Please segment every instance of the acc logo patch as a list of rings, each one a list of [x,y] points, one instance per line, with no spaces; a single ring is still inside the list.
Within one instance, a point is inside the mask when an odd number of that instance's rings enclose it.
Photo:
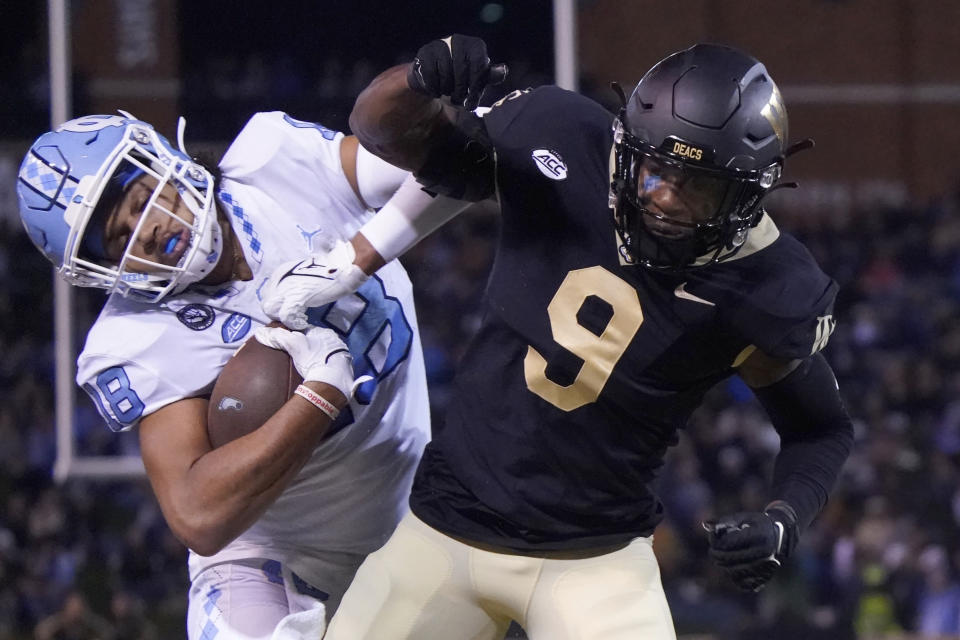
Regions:
[[[224,322],[221,329],[221,333],[224,343],[231,343],[237,341],[246,336],[251,327],[251,320],[248,316],[238,313],[232,313]]]
[[[541,173],[547,177],[554,180],[564,180],[567,176],[567,167],[559,154],[555,152],[545,149],[538,149],[533,151],[532,157]]]
[[[196,303],[187,305],[178,311],[176,315],[180,322],[189,328],[196,331],[201,331],[207,329],[213,324],[215,317],[215,312],[209,305]]]

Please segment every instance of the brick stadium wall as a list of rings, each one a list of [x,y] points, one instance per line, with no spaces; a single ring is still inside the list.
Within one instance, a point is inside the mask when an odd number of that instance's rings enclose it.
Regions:
[[[960,30],[960,2],[951,0],[783,0],[773,3],[757,0],[686,0],[680,8],[655,0],[588,0],[581,2],[578,23],[582,74],[599,85],[615,79],[626,87],[636,82],[644,71],[665,54],[703,40],[741,47],[764,61],[781,88],[789,110],[791,138],[815,137],[817,149],[795,157],[790,173],[814,189],[794,201],[809,204],[863,204],[868,197],[904,198],[907,193],[924,200],[960,185],[955,152],[960,146]]]
[[[92,2],[76,3],[72,27],[72,56],[77,80],[82,81],[88,102],[85,106],[88,113],[112,113],[119,109],[127,110],[137,117],[151,123],[169,137],[174,135],[180,90],[179,47],[176,0],[125,0],[121,2]]]

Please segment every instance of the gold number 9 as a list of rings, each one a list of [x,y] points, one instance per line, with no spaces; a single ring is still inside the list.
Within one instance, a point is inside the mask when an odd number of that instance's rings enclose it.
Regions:
[[[584,363],[573,382],[565,387],[546,378],[547,361],[530,345],[523,363],[525,379],[529,390],[564,411],[570,411],[596,401],[616,364],[626,350],[644,320],[636,290],[622,279],[600,266],[570,271],[547,307],[553,339],[562,347],[582,359]],[[585,300],[592,294],[611,305],[613,314],[600,336],[579,324],[577,315]]]

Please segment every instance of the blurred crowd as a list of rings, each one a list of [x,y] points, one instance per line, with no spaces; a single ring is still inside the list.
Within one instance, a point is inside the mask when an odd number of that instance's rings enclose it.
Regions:
[[[654,536],[663,579],[679,634],[721,640],[762,638],[776,632],[777,640],[899,637],[905,633],[927,638],[960,635],[960,362],[960,191],[931,203],[818,212],[772,212],[782,228],[799,236],[842,287],[835,311],[838,326],[826,350],[856,426],[857,446],[829,503],[777,579],[760,594],[740,594],[709,564],[701,521],[717,514],[762,507],[778,439],[749,390],[735,378],[713,390],[670,455],[657,483],[668,515]],[[145,481],[72,480],[61,486],[50,480],[55,450],[51,298],[51,270],[16,224],[0,224],[0,454],[0,640],[28,638],[182,638],[187,582],[184,548],[170,534]],[[478,205],[413,249],[403,260],[414,280],[435,421],[441,421],[456,364],[476,324],[499,221],[494,206]],[[86,396],[78,396],[75,420],[78,446],[84,455],[136,455],[136,434],[114,434],[103,426]],[[99,293],[78,295],[77,345],[81,344],[84,322],[103,300]]]

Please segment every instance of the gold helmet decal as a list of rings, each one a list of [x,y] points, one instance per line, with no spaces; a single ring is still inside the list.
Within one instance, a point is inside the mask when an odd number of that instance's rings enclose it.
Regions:
[[[685,140],[672,136],[668,136],[660,145],[659,150],[669,156],[682,160],[687,160],[709,164],[713,159],[715,154],[713,148],[702,145],[698,143]]]
[[[702,160],[703,156],[703,149],[695,146],[677,141],[675,141],[671,149],[672,153],[681,157],[687,158],[698,161]]]
[[[776,85],[772,83],[772,91],[768,101],[761,111],[761,115],[768,121],[781,144],[782,145],[786,143],[787,127],[787,115],[780,92]]]

